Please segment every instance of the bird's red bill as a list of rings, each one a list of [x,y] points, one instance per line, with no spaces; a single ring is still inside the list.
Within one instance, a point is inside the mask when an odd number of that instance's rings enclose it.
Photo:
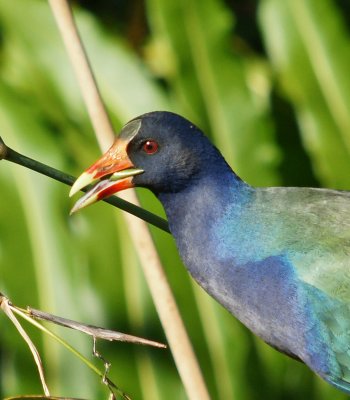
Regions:
[[[112,195],[120,191],[134,186],[132,182],[133,176],[142,173],[143,170],[135,168],[128,156],[126,149],[128,142],[119,138],[118,137],[107,152],[84,172],[80,175],[71,188],[70,195],[71,196],[95,181],[99,180],[84,196],[77,201],[71,211],[73,213],[80,209]]]

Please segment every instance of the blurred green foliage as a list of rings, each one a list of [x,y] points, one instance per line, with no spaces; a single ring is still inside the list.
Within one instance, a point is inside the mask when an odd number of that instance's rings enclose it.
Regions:
[[[152,110],[173,110],[194,121],[209,135],[242,178],[255,185],[312,185],[350,189],[350,73],[349,4],[343,1],[319,0],[235,0],[202,0],[86,1],[73,4],[80,31],[116,130],[131,118]],[[73,217],[68,216],[72,203],[66,187],[18,166],[2,161],[0,171],[0,289],[18,305],[29,305],[60,315],[161,341],[165,339],[120,212],[105,204],[98,204]],[[0,134],[10,147],[50,165],[77,175],[98,156],[98,148],[69,63],[47,3],[42,0],[0,0]],[[181,263],[171,236],[152,228],[155,241],[187,326],[213,399],[346,399],[345,395],[328,386],[302,365],[278,353],[254,337],[231,316],[192,283]],[[99,349],[112,363],[111,378],[135,399],[184,399],[185,395],[169,351],[136,347],[128,344],[101,343]],[[107,393],[96,377],[62,348],[29,327],[29,331],[42,352],[52,394],[93,399],[107,398]],[[0,313],[0,397],[41,392],[38,376],[28,349],[8,320]],[[88,356],[92,347],[90,340],[78,334],[56,329]],[[161,207],[149,193],[138,191],[145,208],[161,214]]]

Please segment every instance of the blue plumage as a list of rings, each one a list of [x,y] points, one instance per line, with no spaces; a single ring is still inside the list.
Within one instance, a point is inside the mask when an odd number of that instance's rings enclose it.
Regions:
[[[195,280],[212,296],[256,334],[276,349],[302,361],[324,379],[340,389],[350,393],[350,252],[350,192],[307,188],[255,188],[242,181],[231,169],[218,151],[200,131],[188,121],[172,113],[155,112],[136,118],[124,128],[118,140],[118,154],[122,142],[129,161],[128,168],[136,168],[138,172],[130,173],[133,177],[128,186],[141,186],[151,189],[162,203],[166,212],[171,230],[185,265]],[[96,171],[106,171],[106,175],[122,169],[111,155],[88,170],[94,180]],[[102,193],[108,183],[102,181],[87,198],[91,202],[91,197]]]
[[[220,177],[206,176],[196,185],[190,186],[183,192],[158,195],[168,215],[171,230],[174,236],[185,265],[194,278],[202,287],[251,330],[269,344],[279,350],[306,363],[323,378],[333,384],[338,383],[343,390],[349,390],[347,382],[343,382],[341,378],[350,378],[346,366],[341,364],[330,345],[336,342],[335,335],[322,319],[329,320],[336,309],[343,307],[342,314],[347,317],[348,308],[315,287],[301,280],[293,260],[299,263],[309,256],[303,252],[307,246],[307,228],[303,228],[306,235],[302,235],[294,224],[299,217],[305,218],[303,211],[299,216],[295,214],[300,209],[298,200],[297,210],[288,209],[288,192],[285,205],[279,201],[280,207],[274,205],[276,197],[274,192],[271,200],[261,193],[267,189],[254,189],[238,179],[228,170],[226,180],[222,170]],[[345,346],[340,342],[340,352],[346,353],[350,348],[350,340],[345,337]],[[283,210],[293,215],[287,222]],[[315,190],[316,199],[326,192]],[[294,191],[304,194],[304,189],[295,188]],[[300,235],[296,244],[294,234]],[[350,360],[345,354],[346,362],[349,366]],[[298,198],[293,192],[291,197]]]

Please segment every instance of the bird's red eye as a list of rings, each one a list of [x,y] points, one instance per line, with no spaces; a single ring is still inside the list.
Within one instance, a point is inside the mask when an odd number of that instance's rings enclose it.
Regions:
[[[142,148],[145,153],[149,154],[153,154],[157,152],[158,150],[159,145],[158,144],[155,140],[148,140],[143,144]]]

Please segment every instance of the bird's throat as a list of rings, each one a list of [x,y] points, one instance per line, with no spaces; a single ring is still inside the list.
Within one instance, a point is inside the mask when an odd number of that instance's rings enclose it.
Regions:
[[[160,193],[158,197],[164,208],[168,219],[171,232],[175,238],[178,249],[182,259],[187,268],[196,280],[200,280],[203,273],[203,269],[207,269],[203,265],[203,254],[211,255],[205,259],[214,266],[218,255],[215,248],[216,244],[213,235],[215,228],[219,223],[227,212],[228,208],[236,208],[238,211],[252,196],[254,189],[244,182],[239,179],[233,172],[229,171],[228,173],[219,176],[211,175],[207,175],[197,181],[195,185],[190,185],[186,189],[176,193]]]

